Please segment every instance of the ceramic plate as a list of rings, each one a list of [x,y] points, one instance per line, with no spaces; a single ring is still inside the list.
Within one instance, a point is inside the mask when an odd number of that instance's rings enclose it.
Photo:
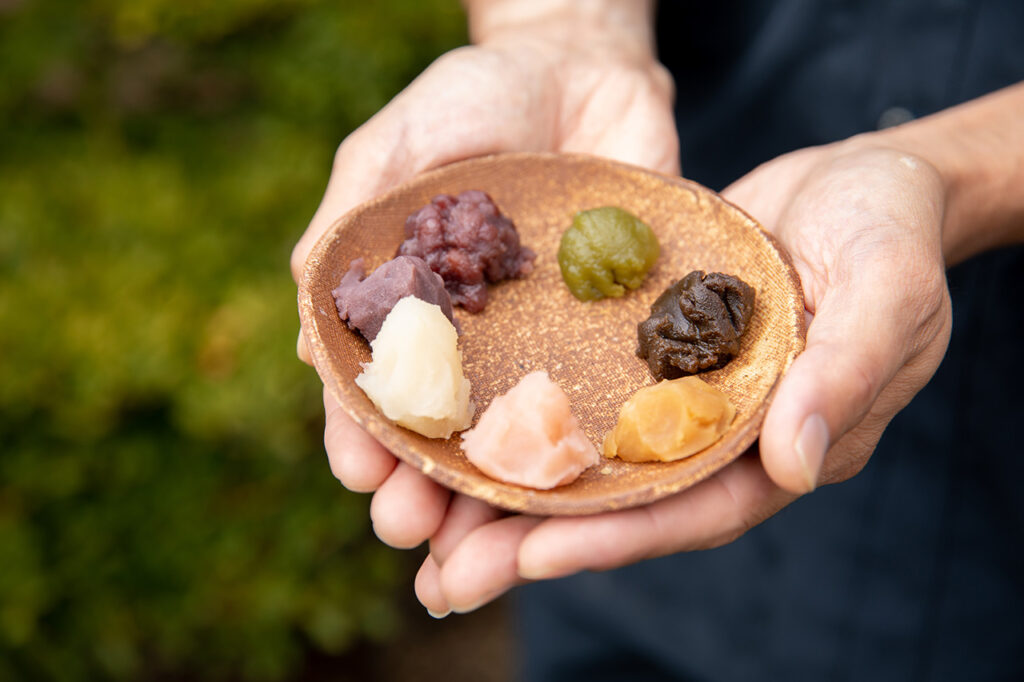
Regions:
[[[305,337],[321,379],[350,416],[397,456],[445,486],[511,511],[548,515],[588,514],[640,505],[683,490],[732,462],[754,443],[778,380],[804,346],[804,306],[797,275],[784,249],[748,215],[701,185],[607,160],[578,155],[506,154],[472,159],[431,171],[347,213],[327,231],[309,256],[299,289],[299,309]],[[484,189],[516,224],[522,241],[537,253],[534,271],[525,278],[492,285],[487,309],[474,316],[456,307],[465,370],[479,416],[494,397],[505,392],[529,371],[544,370],[567,392],[577,419],[598,450],[605,434],[614,426],[620,406],[640,387],[654,383],[645,363],[635,356],[637,323],[648,317],[650,304],[668,286],[694,269],[737,275],[757,290],[754,314],[737,357],[723,368],[699,376],[728,394],[738,411],[733,424],[718,442],[691,457],[672,463],[631,463],[603,459],[572,484],[544,492],[492,480],[470,464],[461,451],[458,433],[447,440],[428,439],[398,426],[382,415],[353,381],[370,357],[369,343],[339,319],[331,293],[354,258],[363,257],[369,271],[392,257],[403,239],[405,218],[440,192],[454,194],[467,189]],[[661,244],[661,256],[641,288],[616,299],[588,302],[576,301],[562,281],[556,258],[559,239],[577,211],[607,205],[623,207],[650,225]]]

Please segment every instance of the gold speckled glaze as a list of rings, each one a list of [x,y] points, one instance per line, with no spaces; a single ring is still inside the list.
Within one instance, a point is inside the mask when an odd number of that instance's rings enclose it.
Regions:
[[[447,487],[505,509],[532,514],[565,515],[587,514],[644,504],[685,489],[732,462],[754,443],[777,382],[804,346],[804,306],[797,274],[782,247],[747,214],[696,183],[589,156],[524,153],[480,157],[431,171],[347,213],[330,228],[313,249],[300,282],[298,303],[303,330],[315,365],[326,386],[353,419],[399,457]],[[364,257],[369,271],[392,257],[402,239],[405,217],[440,193],[456,193],[468,189],[485,190],[515,223],[523,243],[537,251],[534,271],[524,279],[492,285],[487,309],[473,316],[456,307],[465,374],[470,379],[478,416],[494,397],[507,391],[530,371],[545,370],[566,392],[583,429],[597,448],[614,424],[621,404],[637,389],[654,382],[644,362],[635,356],[636,324],[647,317],[651,302],[669,285],[694,269],[737,275],[756,289],[755,311],[738,355],[726,367],[699,376],[728,394],[738,412],[730,428],[716,444],[679,462],[632,464],[615,459],[603,460],[570,485],[543,492],[491,480],[467,461],[460,449],[460,435],[434,441],[397,426],[377,411],[353,381],[370,357],[369,345],[339,319],[331,293],[354,258]],[[651,226],[661,246],[661,255],[642,287],[619,298],[584,303],[574,298],[562,280],[556,258],[560,238],[577,211],[607,205],[620,206]]]

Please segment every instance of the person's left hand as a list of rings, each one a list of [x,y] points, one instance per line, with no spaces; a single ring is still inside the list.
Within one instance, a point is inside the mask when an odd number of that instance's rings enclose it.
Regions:
[[[870,136],[793,153],[761,166],[722,193],[761,221],[787,248],[800,275],[810,322],[806,348],[783,378],[763,425],[757,454],[752,451],[695,487],[643,507],[585,517],[543,518],[505,514],[460,494],[453,497],[440,528],[430,539],[431,552],[417,575],[415,589],[420,602],[435,616],[474,609],[524,581],[561,577],[584,570],[604,570],[671,553],[715,547],[732,541],[817,485],[842,481],[856,474],[866,463],[888,422],[932,376],[945,351],[952,321],[940,242],[946,194],[936,171],[922,159],[890,149],[871,147]]]

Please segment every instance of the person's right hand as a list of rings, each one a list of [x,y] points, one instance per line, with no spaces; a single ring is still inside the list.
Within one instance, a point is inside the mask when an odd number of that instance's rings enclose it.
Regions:
[[[572,22],[565,18],[513,21],[513,28],[490,32],[492,37],[475,46],[460,48],[441,57],[385,108],[340,144],[326,193],[305,234],[295,248],[290,263],[297,282],[312,246],[331,224],[351,208],[424,171],[453,161],[491,153],[517,151],[582,152],[617,159],[669,174],[678,173],[678,145],[672,113],[673,86],[671,78],[652,56],[646,3],[629,0],[618,5],[620,12],[595,13],[586,21]],[[325,444],[333,474],[351,491],[375,492],[370,511],[376,534],[393,547],[415,547],[441,527],[451,493],[393,456],[352,421],[325,390]],[[310,362],[300,334],[298,352],[304,361]]]

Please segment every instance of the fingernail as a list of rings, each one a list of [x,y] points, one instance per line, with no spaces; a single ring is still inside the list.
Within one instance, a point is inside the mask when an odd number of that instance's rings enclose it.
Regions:
[[[809,493],[816,488],[818,478],[828,446],[829,437],[827,424],[822,416],[818,414],[812,414],[806,418],[795,441],[794,448],[800,462],[807,484]]]
[[[431,611],[428,607],[427,612],[431,617],[439,620],[444,618],[450,614],[451,610],[440,612]]]

